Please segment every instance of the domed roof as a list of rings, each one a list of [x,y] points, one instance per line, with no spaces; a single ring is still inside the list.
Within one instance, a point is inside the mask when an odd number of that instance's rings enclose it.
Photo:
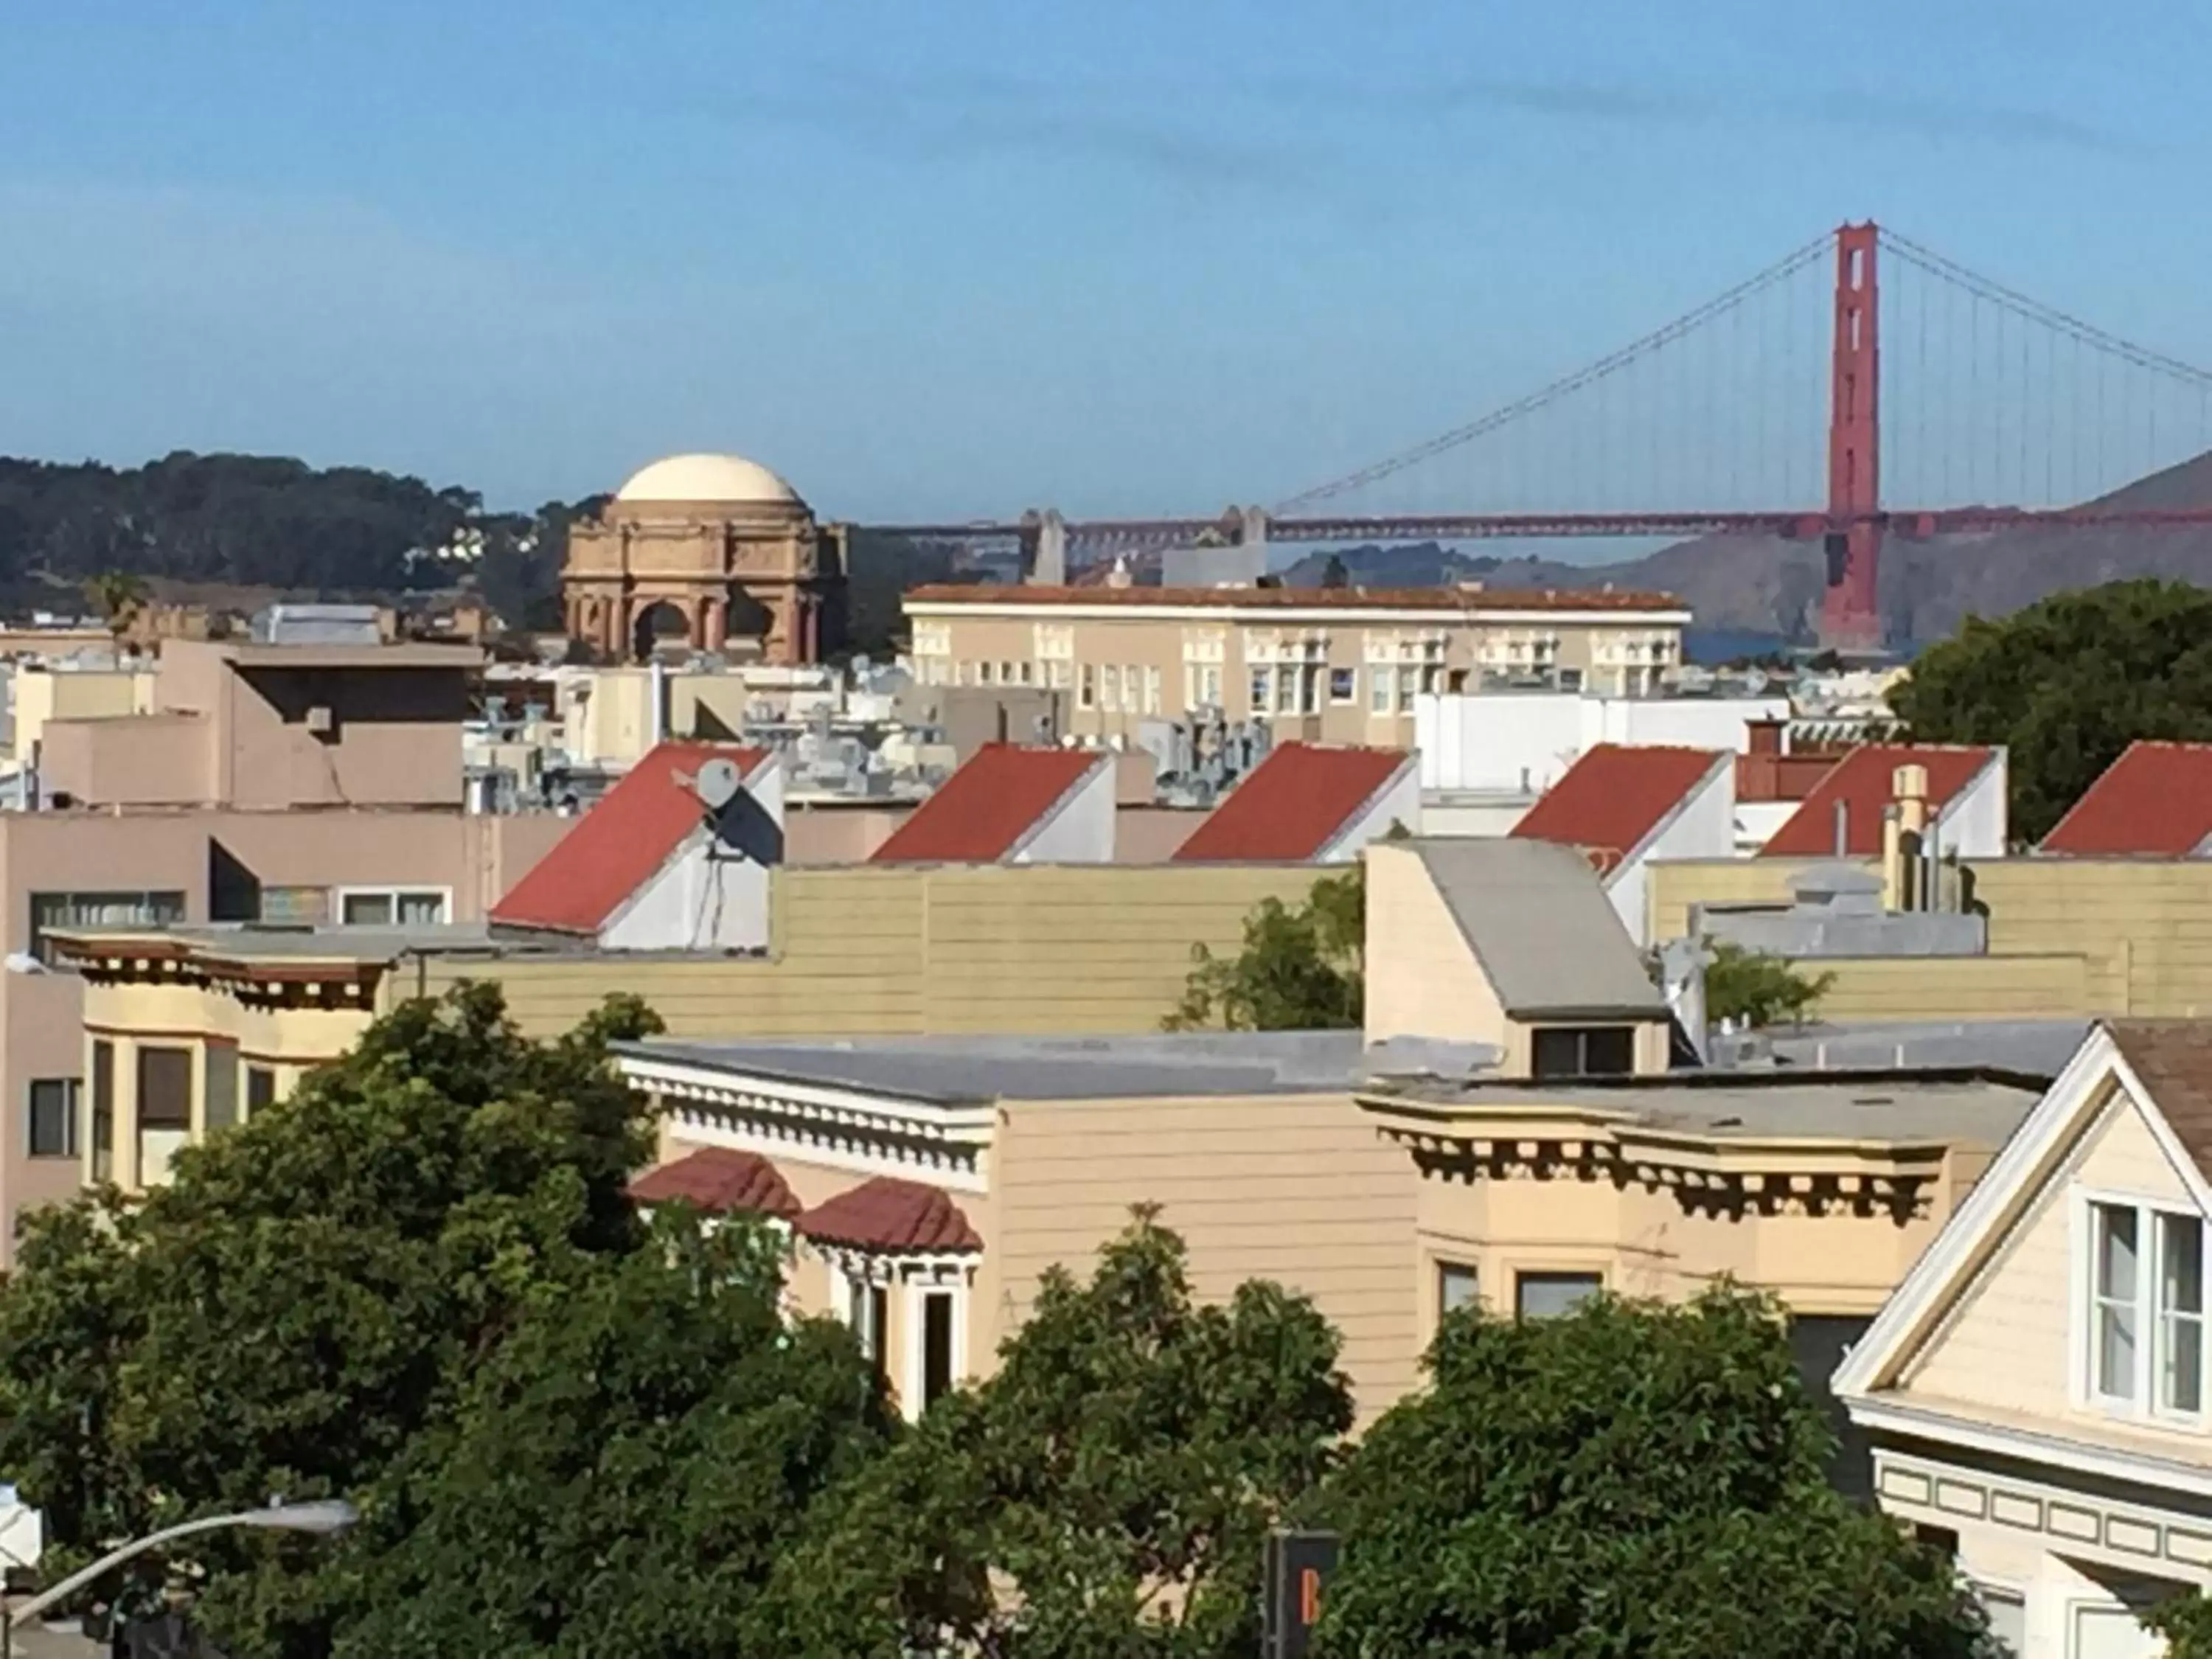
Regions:
[[[634,474],[617,492],[617,501],[633,503],[684,502],[800,504],[800,498],[787,483],[767,467],[734,454],[691,453],[668,457],[650,464]]]

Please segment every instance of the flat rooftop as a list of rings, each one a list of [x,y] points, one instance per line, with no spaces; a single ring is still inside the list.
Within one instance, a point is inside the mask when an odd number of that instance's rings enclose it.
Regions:
[[[639,1059],[708,1068],[741,1076],[856,1090],[911,1100],[950,1104],[998,1100],[1313,1093],[1350,1090],[1369,1073],[1362,1033],[1345,1031],[1158,1034],[1127,1036],[1039,1037],[951,1035],[836,1040],[646,1041],[621,1046]]]
[[[2047,1078],[1993,1069],[1833,1071],[1811,1074],[1785,1071],[1680,1073],[1655,1077],[1539,1082],[1482,1079],[1452,1085],[1424,1082],[1365,1091],[1369,1103],[1382,1110],[1401,1107],[1409,1115],[1433,1115],[1440,1122],[1492,1109],[1589,1111],[1645,1128],[1719,1140],[1792,1140],[1887,1143],[1948,1141],[1995,1147],[2007,1139],[2043,1094]]]

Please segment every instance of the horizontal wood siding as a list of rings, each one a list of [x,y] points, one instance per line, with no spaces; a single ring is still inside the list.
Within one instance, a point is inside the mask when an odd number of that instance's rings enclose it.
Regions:
[[[1272,866],[1181,869],[1102,866],[785,869],[772,889],[775,953],[765,958],[637,955],[433,962],[386,979],[386,1000],[424,990],[434,994],[461,979],[496,979],[523,1028],[540,1035],[568,1029],[617,989],[642,995],[678,1036],[893,1035],[939,1032],[1099,1033],[1154,1031],[1181,994],[1196,943],[1230,951],[1240,944],[1244,917],[1262,897],[1302,898],[1316,878],[1313,870]]]
[[[1363,1422],[1417,1383],[1419,1346],[1416,1173],[1405,1152],[1383,1142],[1346,1095],[1334,1096],[1020,1103],[1010,1109],[997,1144],[995,1261],[1001,1335],[1029,1316],[1039,1276],[1055,1262],[1085,1275],[1098,1248],[1128,1224],[1132,1205],[1151,1203],[1189,1245],[1194,1289],[1203,1298],[1225,1300],[1245,1279],[1270,1279],[1309,1295],[1344,1337],[1343,1364],[1352,1380]]]

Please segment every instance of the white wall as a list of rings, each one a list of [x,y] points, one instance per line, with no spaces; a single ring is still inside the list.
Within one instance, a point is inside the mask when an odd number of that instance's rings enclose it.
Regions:
[[[2008,764],[2005,752],[2000,749],[1989,766],[1948,803],[1936,824],[1936,842],[1938,855],[1954,851],[1962,858],[1989,858],[2001,856],[2006,852],[2008,832]]]
[[[1723,859],[1735,855],[1736,834],[1735,766],[1732,759],[1717,767],[1668,819],[1620,865],[1606,880],[1606,891],[1632,938],[1640,948],[1650,945],[1649,866],[1655,860]]]
[[[1603,742],[1635,745],[1677,745],[1745,753],[1748,746],[1747,721],[1790,718],[1788,698],[1628,698],[1569,693],[1479,693],[1423,696],[1415,701],[1415,743],[1421,757],[1421,783],[1425,789],[1542,793],[1588,750]]]
[[[1738,802],[1735,809],[1736,840],[1734,853],[1742,856],[1754,855],[1796,813],[1802,803],[1796,800]]]
[[[765,951],[770,943],[770,865],[781,860],[780,845],[769,862],[717,844],[702,823],[600,931],[599,945],[612,950],[711,950]],[[781,762],[772,760],[755,770],[745,781],[745,790],[781,838],[784,818],[784,775]]]
[[[1057,808],[1050,812],[1029,840],[1018,847],[1008,861],[1016,864],[1088,864],[1113,862],[1115,835],[1115,767],[1113,755],[1104,754]]]
[[[1369,842],[1389,833],[1394,823],[1402,823],[1407,832],[1416,836],[1425,833],[1418,763],[1402,766],[1365,811],[1355,817],[1320,852],[1319,863],[1352,862]]]

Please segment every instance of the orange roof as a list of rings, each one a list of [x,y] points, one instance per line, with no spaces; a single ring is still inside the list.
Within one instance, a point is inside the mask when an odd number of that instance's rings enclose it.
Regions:
[[[2043,852],[2079,855],[2151,855],[2179,858],[2191,854],[2212,836],[2212,744],[2136,740],[2102,773],[2039,844]]]
[[[1681,611],[1684,603],[1674,595],[1655,592],[1444,587],[1401,589],[1250,587],[1080,586],[933,584],[910,589],[903,598],[909,603],[990,605],[1108,605],[1136,609],[1223,608],[1489,611]]]
[[[1510,831],[1512,836],[1581,848],[1601,872],[1609,872],[1625,860],[1720,766],[1734,767],[1733,755],[1689,747],[1622,745],[1607,743],[1589,749],[1552,787]]]
[[[724,1147],[705,1147],[646,1172],[629,1182],[628,1191],[634,1201],[645,1204],[685,1200],[708,1212],[753,1214],[788,1220],[797,1218],[803,1207],[771,1160],[759,1154]]]
[[[690,785],[702,763],[718,757],[732,760],[747,781],[774,757],[768,750],[732,745],[663,742],[648,752],[599,799],[566,836],[501,898],[489,915],[492,922],[594,935],[702,824],[704,808]]]
[[[871,862],[996,862],[1018,849],[1038,825],[1109,757],[1096,750],[992,744],[984,745],[925,800],[873,854]]]
[[[896,1177],[878,1176],[806,1212],[797,1223],[799,1231],[817,1243],[878,1251],[927,1253],[978,1250],[982,1243],[963,1212],[941,1189]]]
[[[1413,761],[1404,751],[1358,748],[1334,748],[1290,742],[1273,750],[1238,784],[1173,854],[1174,861],[1303,861],[1319,857]]]
[[[1939,811],[1990,764],[1996,752],[1990,747],[1866,744],[1849,752],[1820,781],[1798,809],[1760,849],[1759,856],[1820,857],[1835,854],[1837,807],[1844,807],[1847,857],[1875,857],[1881,852],[1883,814],[1893,799],[1893,773],[1899,765],[1918,764],[1927,770],[1930,811]]]

